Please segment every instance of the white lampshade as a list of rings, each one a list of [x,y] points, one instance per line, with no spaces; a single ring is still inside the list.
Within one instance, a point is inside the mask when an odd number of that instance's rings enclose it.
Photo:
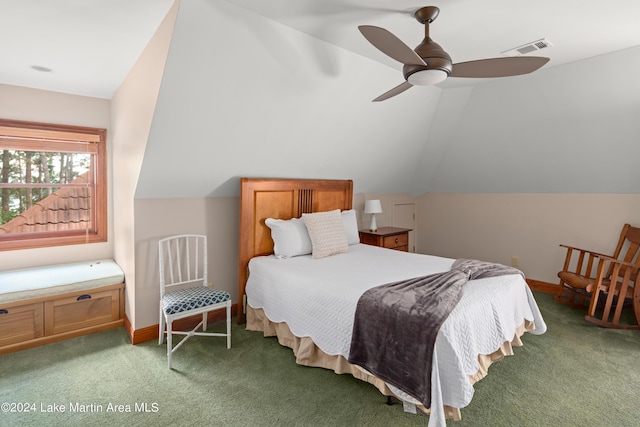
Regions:
[[[382,211],[381,201],[376,199],[372,200],[367,200],[365,201],[365,205],[364,212],[367,213],[373,214],[377,213],[381,213]]]
[[[436,69],[430,70],[422,70],[414,73],[409,76],[407,80],[413,85],[434,85],[443,81],[449,76],[445,71]]]

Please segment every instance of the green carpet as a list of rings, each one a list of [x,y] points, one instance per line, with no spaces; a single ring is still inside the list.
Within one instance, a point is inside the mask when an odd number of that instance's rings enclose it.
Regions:
[[[327,370],[296,365],[291,350],[280,346],[274,338],[265,338],[259,333],[246,331],[234,323],[232,349],[227,350],[223,338],[193,337],[174,356],[174,371],[166,369],[165,347],[152,342],[131,346],[122,328],[6,355],[0,357],[0,426],[52,425],[59,426],[115,425],[257,426],[426,426],[428,416],[403,413],[402,405],[387,406],[384,398],[373,386],[346,375],[337,375]],[[447,421],[449,426],[638,426],[638,391],[640,387],[640,331],[606,330],[583,321],[584,312],[554,302],[549,294],[535,293],[548,327],[547,333],[540,336],[524,334],[524,347],[515,348],[515,355],[493,365],[487,377],[476,384],[474,397],[470,405],[462,410],[462,422]]]

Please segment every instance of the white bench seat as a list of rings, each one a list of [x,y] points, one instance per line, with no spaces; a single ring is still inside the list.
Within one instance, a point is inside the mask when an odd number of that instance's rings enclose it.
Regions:
[[[124,273],[115,261],[108,259],[74,263],[5,271],[0,273],[0,304],[72,292],[79,290],[87,290],[115,284],[124,283]]]

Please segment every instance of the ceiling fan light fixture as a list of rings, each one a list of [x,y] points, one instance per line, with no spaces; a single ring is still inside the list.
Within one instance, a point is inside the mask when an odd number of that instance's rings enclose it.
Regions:
[[[413,73],[407,77],[407,80],[410,84],[415,85],[423,86],[428,85],[434,85],[439,83],[443,81],[448,77],[448,73],[442,70],[438,69],[432,69],[428,70],[423,70]]]

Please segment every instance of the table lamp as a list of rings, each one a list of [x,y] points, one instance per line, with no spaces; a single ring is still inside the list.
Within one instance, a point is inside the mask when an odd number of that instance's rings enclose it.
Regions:
[[[371,214],[371,221],[369,231],[377,231],[377,227],[375,215],[377,213],[382,213],[382,208],[380,200],[375,199],[373,200],[366,200],[365,205],[364,212],[370,214]]]

